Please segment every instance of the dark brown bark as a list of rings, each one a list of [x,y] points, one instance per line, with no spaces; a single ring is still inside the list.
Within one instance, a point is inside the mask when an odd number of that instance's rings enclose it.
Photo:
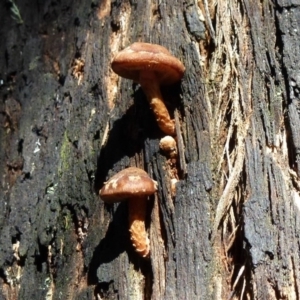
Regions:
[[[69,1],[8,1],[0,8],[0,33],[2,42],[0,46],[0,209],[0,299],[113,299],[231,299],[298,299],[300,279],[299,236],[299,148],[299,60],[300,8],[298,1],[218,1],[213,4],[204,0],[195,5],[194,1]],[[110,61],[117,52],[135,41],[151,42],[163,45],[187,66],[182,82],[162,89],[162,94],[176,126],[179,157],[176,162],[168,160],[159,150],[159,139],[165,135],[159,130],[142,89],[129,80],[119,78],[110,68]],[[144,168],[158,184],[158,193],[149,199],[146,225],[149,233],[151,252],[150,259],[142,259],[133,249],[129,237],[127,204],[105,205],[97,195],[104,181],[128,165]],[[176,197],[171,197],[171,176],[178,177]]]

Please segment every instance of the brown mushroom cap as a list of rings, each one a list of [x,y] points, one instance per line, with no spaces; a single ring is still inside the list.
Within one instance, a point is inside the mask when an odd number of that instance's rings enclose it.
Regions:
[[[116,55],[112,62],[112,67],[113,71],[122,77],[130,79],[139,82],[140,70],[147,70],[155,72],[158,82],[162,85],[170,85],[180,80],[184,74],[185,68],[183,64],[178,59],[171,55],[167,49],[159,45],[153,44],[136,42],[123,50]]]
[[[116,174],[107,181],[102,188],[99,193],[103,201],[109,203],[113,203],[122,201],[128,198],[146,196],[153,194],[157,191],[157,182],[151,179],[145,171],[141,169],[134,167],[130,167],[123,170]]]

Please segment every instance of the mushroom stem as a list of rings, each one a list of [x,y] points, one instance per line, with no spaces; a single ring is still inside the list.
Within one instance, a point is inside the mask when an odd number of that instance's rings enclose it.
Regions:
[[[143,257],[148,257],[150,250],[150,244],[148,236],[145,227],[146,208],[147,204],[147,199],[144,197],[136,197],[129,199],[128,203],[129,209],[129,230],[131,235],[131,239],[136,251]]]
[[[176,135],[175,130],[175,124],[174,120],[171,120],[169,113],[164,103],[160,90],[160,86],[155,73],[148,70],[145,70],[140,72],[139,82],[142,88],[146,95],[151,108],[152,109],[159,127],[162,131],[168,135],[172,135],[172,136]]]

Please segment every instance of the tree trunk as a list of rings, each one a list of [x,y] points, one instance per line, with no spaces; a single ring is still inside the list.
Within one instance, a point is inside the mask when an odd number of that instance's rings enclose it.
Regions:
[[[300,273],[299,233],[300,229],[300,171],[299,64],[300,5],[298,0],[256,1],[147,1],[31,1],[7,0],[0,8],[1,31],[0,60],[0,208],[0,299],[246,299],[299,299]],[[158,127],[145,96],[139,85],[118,76],[110,69],[110,62],[116,53],[137,40],[163,45],[186,66],[185,76],[180,83],[162,89],[162,94],[171,116],[176,120],[178,157],[172,160],[159,151],[159,141],[164,135]],[[128,229],[128,207],[126,203],[107,205],[98,197],[99,190],[109,177],[128,166],[137,166],[147,171],[158,184],[158,193],[148,200],[146,227],[150,235],[150,259],[141,258],[131,245]],[[178,179],[175,195],[171,182],[172,177]]]

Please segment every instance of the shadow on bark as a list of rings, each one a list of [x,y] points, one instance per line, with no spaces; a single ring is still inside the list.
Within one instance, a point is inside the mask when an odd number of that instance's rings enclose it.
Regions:
[[[99,283],[97,282],[104,282],[108,283],[114,278],[112,272],[112,268],[108,264],[120,255],[120,254],[128,249],[129,243],[128,220],[127,207],[126,203],[121,203],[117,208],[114,213],[113,219],[109,226],[105,237],[101,241],[94,251],[93,256],[89,265],[88,278],[88,285],[94,285]],[[98,267],[100,269],[97,271]]]
[[[95,176],[95,190],[97,194],[107,177],[109,171],[113,169],[117,172],[130,165],[130,159],[136,155],[140,155],[144,151],[148,151],[145,153],[145,162],[150,161],[154,155],[159,149],[154,145],[153,149],[145,149],[145,143],[147,139],[152,140],[159,139],[166,134],[160,131],[145,96],[140,87],[133,93],[133,105],[130,106],[121,118],[114,120],[114,112],[112,112],[111,120],[109,121],[113,127],[109,130],[107,139],[101,150],[98,158],[97,169]],[[180,86],[176,85],[166,90],[162,89],[162,93],[172,117],[173,117],[174,107],[178,107],[180,90]],[[116,114],[120,114],[119,109],[121,108],[115,108]],[[172,101],[172,105],[168,104]]]

